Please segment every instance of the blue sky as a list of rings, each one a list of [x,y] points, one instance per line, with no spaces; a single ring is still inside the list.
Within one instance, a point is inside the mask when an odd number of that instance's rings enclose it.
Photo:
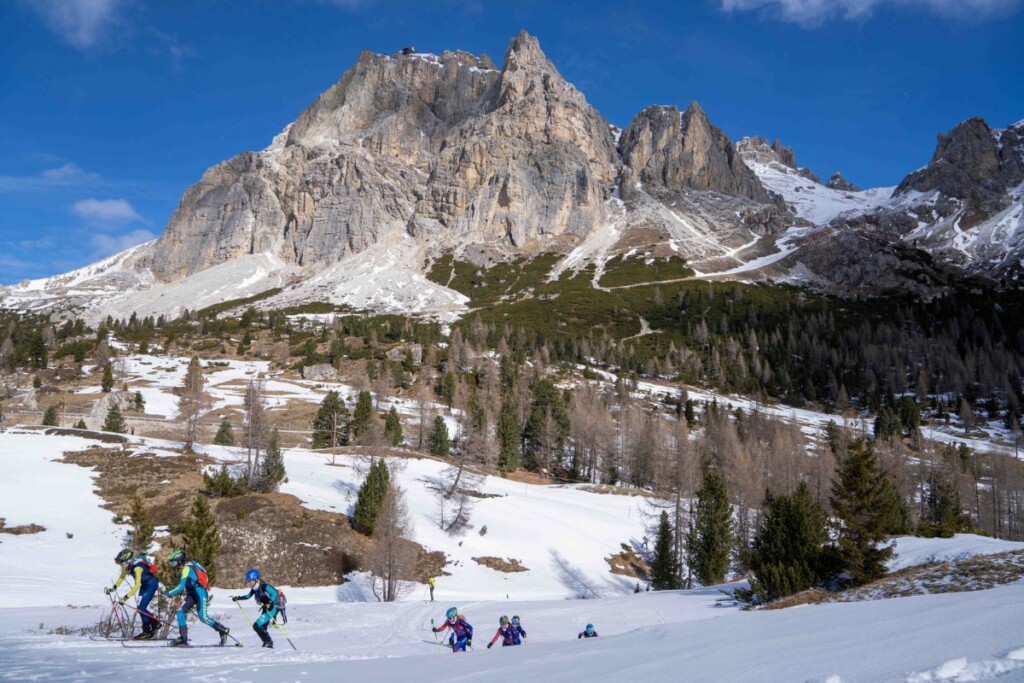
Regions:
[[[998,128],[1024,118],[1024,0],[677,0],[670,2],[543,0],[265,0],[148,2],[143,0],[7,0],[0,3],[0,138],[6,148],[0,156],[0,285],[68,271],[160,234],[184,190],[213,164],[239,152],[265,147],[274,135],[353,64],[362,49],[391,53],[409,44],[426,53],[457,49],[489,54],[499,65],[510,38],[522,28],[537,36],[548,57],[610,122],[623,127],[645,105],[701,103],[713,122],[734,139],[758,133],[794,147],[798,161],[826,177],[837,169],[862,186],[892,185],[930,159],[937,134],[976,114]]]

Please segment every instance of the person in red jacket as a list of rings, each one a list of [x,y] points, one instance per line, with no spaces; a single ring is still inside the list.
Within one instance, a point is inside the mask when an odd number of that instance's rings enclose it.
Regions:
[[[471,647],[473,631],[472,626],[460,615],[455,607],[450,607],[446,613],[446,621],[440,628],[436,627],[431,628],[434,633],[438,633],[446,629],[450,629],[455,640],[452,643],[452,652],[465,652],[467,647]]]
[[[511,625],[507,616],[502,615],[499,620],[499,627],[495,635],[486,647],[490,649],[500,637],[502,640],[502,646],[512,646],[520,644],[516,640],[515,635],[515,631]]]

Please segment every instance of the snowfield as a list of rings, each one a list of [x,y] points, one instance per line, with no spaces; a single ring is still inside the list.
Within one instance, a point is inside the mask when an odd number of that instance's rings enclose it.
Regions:
[[[448,575],[437,578],[437,603],[427,603],[425,585],[413,584],[402,602],[374,603],[364,575],[354,574],[344,586],[286,588],[290,601],[288,632],[297,652],[275,631],[276,650],[262,651],[240,611],[227,601],[232,591],[215,589],[211,612],[226,623],[246,647],[179,650],[152,644],[133,648],[52,632],[96,623],[105,600],[101,590],[116,573],[111,560],[122,533],[93,491],[89,469],[57,461],[63,451],[89,447],[92,440],[14,429],[0,433],[0,458],[7,476],[0,480],[0,514],[10,526],[33,523],[47,527],[42,533],[0,538],[0,681],[104,680],[142,675],[148,680],[251,681],[334,681],[360,677],[382,682],[515,679],[529,681],[703,681],[720,683],[758,681],[828,682],[1024,681],[1024,621],[1018,617],[1024,586],[1017,584],[986,591],[751,612],[716,605],[717,587],[683,591],[632,594],[633,580],[610,574],[604,558],[624,543],[642,546],[645,531],[641,497],[593,494],[572,486],[533,486],[487,477],[478,489],[495,497],[478,499],[469,533],[453,538],[438,529],[432,486],[444,465],[429,459],[403,461],[396,474],[406,493],[417,542],[449,555]],[[354,501],[353,488],[361,479],[358,459],[338,457],[343,467],[330,467],[324,455],[294,448],[285,453],[290,482],[283,488],[312,508],[347,511]],[[930,561],[1021,549],[1024,545],[964,535],[948,540],[900,538],[894,568]],[[457,657],[437,646],[429,627],[454,603],[475,627],[474,650]],[[528,635],[522,647],[485,650],[501,614],[520,614]],[[507,575],[481,566],[469,558],[480,555],[515,557],[530,571]],[[215,643],[215,633],[198,625],[191,632],[195,644]],[[600,638],[581,641],[575,636],[588,622],[596,625]],[[146,450],[167,451],[168,443],[146,439]],[[211,456],[230,459],[231,449],[210,448]]]

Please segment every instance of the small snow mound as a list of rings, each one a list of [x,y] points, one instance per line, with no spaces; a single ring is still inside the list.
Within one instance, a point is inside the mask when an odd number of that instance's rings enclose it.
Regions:
[[[1007,659],[1020,661],[1024,661],[1024,647],[1020,647],[1009,652],[1006,656]]]
[[[832,674],[823,676],[809,679],[804,683],[843,683],[842,679],[837,675]]]

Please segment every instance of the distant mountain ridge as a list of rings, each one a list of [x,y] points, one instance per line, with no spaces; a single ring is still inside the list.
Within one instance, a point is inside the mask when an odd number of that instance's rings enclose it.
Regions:
[[[511,40],[500,71],[487,57],[449,51],[442,55],[362,53],[357,62],[262,151],[242,153],[209,169],[183,196],[160,239],[85,269],[0,290],[2,306],[61,311],[89,316],[172,313],[281,288],[260,305],[271,306],[320,301],[376,310],[451,316],[465,310],[465,297],[423,277],[431,262],[446,253],[484,268],[503,260],[552,250],[564,255],[553,274],[630,254],[684,259],[699,276],[798,282],[842,294],[850,288],[850,273],[865,284],[864,296],[901,289],[923,295],[940,290],[960,268],[988,276],[1016,279],[1024,251],[1021,203],[1024,156],[1022,123],[995,132],[979,119],[968,120],[943,137],[930,164],[911,174],[895,189],[860,191],[836,173],[825,186],[811,170],[798,168],[793,150],[757,137],[733,143],[698,107],[651,106],[641,111],[623,131],[616,130],[560,75],[533,37],[523,32]],[[906,276],[890,266],[881,280],[864,276],[877,268],[862,265],[881,252],[897,254],[918,247],[939,257],[934,277]],[[892,246],[859,253],[840,270],[825,257],[836,242],[847,242],[851,231]]]

